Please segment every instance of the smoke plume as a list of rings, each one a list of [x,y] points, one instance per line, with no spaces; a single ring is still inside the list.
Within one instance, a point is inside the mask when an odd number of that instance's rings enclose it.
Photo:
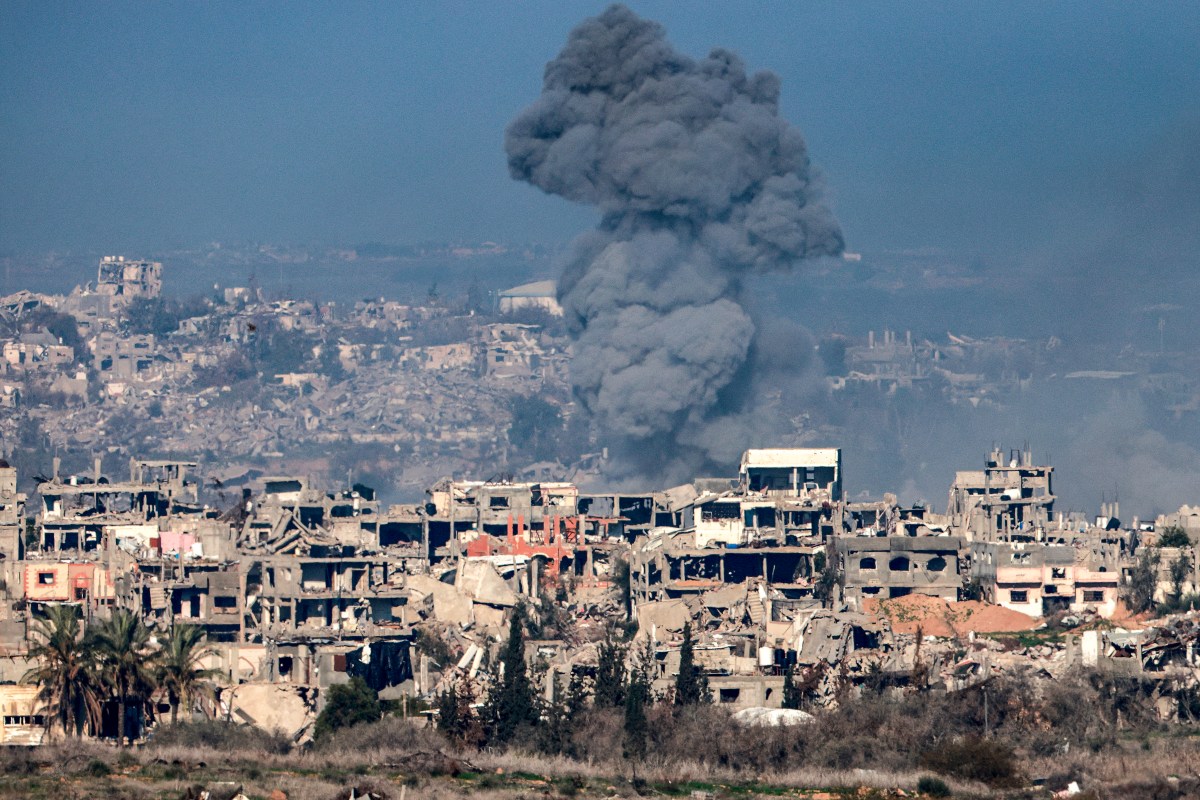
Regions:
[[[602,222],[574,242],[557,289],[575,342],[571,378],[578,398],[597,420],[606,441],[619,442],[626,458],[640,457],[639,470],[662,469],[665,462],[691,450],[693,465],[711,457],[697,433],[745,408],[769,350],[756,345],[757,324],[743,297],[748,276],[789,268],[796,261],[840,253],[842,234],[829,209],[820,203],[803,136],[778,115],[779,79],[768,71],[749,75],[737,55],[719,48],[698,62],[673,50],[661,26],[617,5],[575,27],[561,53],[545,67],[542,95],[508,126],[505,143],[511,175],[551,193],[599,208]],[[800,334],[795,347],[811,349],[811,340]]]

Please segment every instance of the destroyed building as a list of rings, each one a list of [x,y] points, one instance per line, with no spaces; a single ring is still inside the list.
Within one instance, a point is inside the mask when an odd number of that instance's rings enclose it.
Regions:
[[[951,489],[947,513],[954,525],[962,529],[969,539],[985,540],[1019,538],[1034,540],[1039,530],[1045,528],[1051,520],[1055,498],[1052,488],[1053,466],[1034,466],[1031,452],[1014,450],[1006,457],[998,447],[986,456],[983,471],[958,471]]]
[[[844,598],[852,609],[861,609],[864,598],[896,598],[915,593],[956,601],[960,599],[963,582],[959,556],[962,541],[959,537],[939,536],[886,536],[856,537],[842,536],[835,541],[841,571],[844,577]]]
[[[0,560],[3,564],[3,578],[5,585],[12,585],[18,578],[20,561],[24,558],[26,525],[26,496],[17,491],[17,476],[15,468],[0,458]]]
[[[108,536],[116,546],[135,550],[157,537],[158,521],[182,513],[195,513],[198,509],[195,481],[188,481],[188,470],[196,467],[194,463],[167,461],[131,461],[129,480],[113,482],[101,475],[98,459],[93,475],[60,478],[56,460],[54,476],[37,487],[42,504],[39,517],[41,536],[40,551],[57,554],[73,551],[75,555],[97,550]]]
[[[1083,537],[1070,544],[1049,544],[1038,542],[972,542],[971,547],[972,576],[980,582],[985,599],[998,605],[1036,617],[1069,610],[1079,612],[1091,607],[1104,617],[1111,617],[1116,610],[1121,588],[1119,547],[1103,546],[1097,551],[1083,548]]]
[[[120,297],[130,299],[140,297],[152,299],[160,295],[162,287],[162,263],[143,260],[127,259],[123,256],[106,256],[100,261],[95,289],[97,294]]]

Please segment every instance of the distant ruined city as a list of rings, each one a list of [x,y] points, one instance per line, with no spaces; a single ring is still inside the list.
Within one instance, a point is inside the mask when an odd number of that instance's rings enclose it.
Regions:
[[[734,471],[678,484],[600,489],[605,455],[573,419],[564,377],[572,348],[554,328],[560,312],[551,281],[498,293],[491,309],[362,302],[340,319],[320,304],[266,300],[253,288],[226,289],[185,314],[160,297],[162,264],[116,257],[101,261],[96,283],[64,297],[23,292],[3,298],[5,461],[0,464],[0,744],[36,744],[64,733],[48,723],[47,695],[25,679],[38,664],[30,655],[53,608],[70,607],[85,624],[130,611],[160,640],[182,623],[202,629],[216,696],[181,710],[284,731],[294,742],[306,742],[332,688],[359,677],[383,698],[430,702],[467,681],[481,697],[497,679],[498,651],[516,609],[536,620],[540,634],[524,651],[540,692],[551,698],[571,681],[595,681],[600,649],[617,627],[653,653],[652,686],[664,695],[676,684],[685,638],[716,704],[739,710],[781,709],[793,675],[804,675],[812,709],[836,704],[868,683],[960,693],[1006,673],[1050,681],[1083,668],[1157,683],[1163,696],[1200,681],[1195,620],[1200,506],[1143,519],[1124,516],[1115,497],[1091,513],[1056,509],[1055,470],[1024,447],[963,456],[944,507],[862,495],[836,441],[746,449]],[[842,373],[827,376],[831,393],[858,384],[884,394],[930,379],[983,343],[959,336],[941,346],[886,332],[844,348]],[[304,443],[355,443],[382,465],[405,461],[404,477],[430,476],[417,502],[386,503],[352,459],[345,474],[266,471]],[[139,740],[174,707],[153,692],[126,720],[124,736]],[[33,424],[55,451],[45,472],[22,474]],[[990,393],[983,377],[942,380],[948,396],[969,404]],[[518,450],[528,461],[519,471],[484,474],[481,463],[515,464]],[[116,738],[116,717],[108,714],[90,733]],[[1159,704],[1162,720],[1177,718],[1175,705]]]

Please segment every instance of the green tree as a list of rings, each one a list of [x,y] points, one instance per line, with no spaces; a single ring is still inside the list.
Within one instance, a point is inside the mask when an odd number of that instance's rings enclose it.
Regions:
[[[468,287],[465,300],[465,310],[469,313],[486,314],[490,312],[488,297],[488,293],[479,282],[478,277],[474,277]]]
[[[465,722],[460,712],[458,688],[452,683],[449,688],[438,695],[436,708],[437,712],[437,728],[449,741],[461,743],[463,727]]]
[[[705,693],[704,677],[700,668],[695,662],[694,651],[694,643],[692,637],[690,620],[683,627],[683,641],[681,645],[679,671],[676,677],[674,696],[674,705],[679,706],[694,705],[700,703]]]
[[[255,342],[258,367],[266,376],[297,372],[313,357],[313,351],[316,345],[314,340],[299,330],[287,330],[263,323],[267,330],[260,330]]]
[[[652,703],[652,672],[654,661],[654,655],[652,643],[648,639],[631,672],[625,695],[623,756],[628,760],[641,761],[646,755],[649,728],[646,708]]]
[[[627,648],[615,639],[610,627],[603,642],[598,646],[594,693],[594,705],[598,708],[619,708],[624,706],[626,693],[626,666]]]
[[[154,686],[152,650],[149,643],[149,633],[138,614],[126,609],[115,609],[109,617],[94,627],[93,643],[101,674],[117,702],[118,743],[123,746],[128,728],[126,721],[127,710],[132,702],[139,708],[152,693]]]
[[[167,641],[158,653],[154,667],[156,684],[166,692],[171,709],[171,724],[177,723],[179,705],[183,703],[190,710],[198,699],[208,699],[214,697],[215,692],[209,681],[219,675],[218,671],[201,667],[202,660],[215,652],[210,648],[204,647],[204,631],[198,626],[187,624],[176,624],[171,628]]]
[[[803,709],[813,704],[819,695],[820,686],[828,671],[829,665],[823,661],[816,664],[802,669],[798,673],[790,663],[787,669],[785,682],[783,690],[782,707],[793,709]]]
[[[626,620],[632,619],[632,576],[629,562],[622,558],[618,558],[613,569],[613,581],[620,591]]]
[[[339,347],[337,341],[326,341],[321,343],[318,364],[318,371],[332,382],[336,383],[345,380],[347,374],[340,357]]]
[[[794,665],[789,661],[785,671],[785,678],[782,692],[781,707],[785,709],[800,709],[803,701],[802,695],[794,673]]]
[[[1166,547],[1185,548],[1191,546],[1191,541],[1189,536],[1185,530],[1179,526],[1167,526],[1158,537],[1156,544],[1159,547]]]
[[[47,608],[46,618],[37,621],[27,657],[38,664],[26,672],[22,680],[39,685],[38,698],[48,709],[47,726],[54,720],[58,721],[65,735],[80,736],[86,724],[95,730],[99,724],[103,688],[96,670],[90,642],[83,638],[76,608],[69,605],[52,605]]]
[[[525,662],[524,647],[524,606],[518,606],[512,611],[508,638],[500,656],[501,675],[489,698],[489,720],[491,724],[491,739],[501,743],[509,743],[523,725],[536,723],[538,719],[538,710]]]
[[[35,332],[43,327],[64,345],[69,346],[73,349],[75,362],[85,366],[91,363],[92,358],[91,353],[79,331],[76,319],[72,316],[43,305],[34,310],[25,320],[26,329]]]
[[[161,337],[169,335],[177,330],[181,321],[189,317],[204,315],[207,310],[203,303],[197,300],[182,302],[161,297],[155,298],[135,297],[124,310],[124,327],[127,332],[138,334],[151,334]]]
[[[1181,553],[1177,559],[1170,564],[1170,578],[1172,587],[1171,604],[1177,608],[1183,596],[1183,585],[1191,574],[1192,565],[1189,556],[1185,553]]]
[[[828,559],[824,553],[818,552],[814,560],[814,567],[818,574],[818,578],[813,587],[813,595],[825,605],[832,604],[836,594],[836,589],[840,582],[840,576],[836,564]]]
[[[377,693],[359,676],[353,676],[348,683],[335,685],[330,688],[327,701],[316,721],[314,728],[314,739],[323,740],[336,731],[362,723],[378,721],[383,714]]]
[[[578,718],[585,712],[587,705],[588,693],[582,675],[573,671],[566,691],[565,698],[568,714],[573,720]]]
[[[1157,578],[1161,557],[1157,548],[1145,547],[1142,552],[1132,570],[1126,590],[1126,601],[1135,613],[1140,613],[1151,609],[1154,605],[1154,596],[1157,584]]]
[[[475,693],[470,680],[465,679],[452,684],[449,689],[438,696],[437,702],[438,722],[438,729],[447,740],[459,747],[477,747],[484,744],[485,739],[480,718],[473,707],[475,700]]]
[[[541,752],[552,755],[566,755],[574,758],[577,754],[574,742],[574,735],[586,703],[586,694],[581,676],[573,672],[565,693],[561,690],[553,671],[547,679],[555,681],[554,699],[545,704],[543,716],[544,720],[537,728],[537,744]]]

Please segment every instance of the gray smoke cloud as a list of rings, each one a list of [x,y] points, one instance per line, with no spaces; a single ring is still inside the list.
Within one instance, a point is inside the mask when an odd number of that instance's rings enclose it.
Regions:
[[[542,95],[507,127],[505,144],[511,176],[567,199],[596,206],[603,213],[600,225],[574,242],[558,286],[575,344],[571,376],[578,398],[597,420],[605,437],[623,443],[626,456],[641,454],[640,469],[656,468],[688,449],[701,458],[713,458],[695,433],[745,407],[768,352],[756,345],[757,324],[742,295],[748,277],[786,268],[801,260],[841,253],[843,234],[828,208],[821,203],[802,134],[778,115],[780,81],[769,71],[748,75],[738,55],[718,48],[699,62],[674,51],[661,27],[620,5],[575,27],[561,53],[546,66]],[[811,340],[802,334],[795,345],[811,349]]]

